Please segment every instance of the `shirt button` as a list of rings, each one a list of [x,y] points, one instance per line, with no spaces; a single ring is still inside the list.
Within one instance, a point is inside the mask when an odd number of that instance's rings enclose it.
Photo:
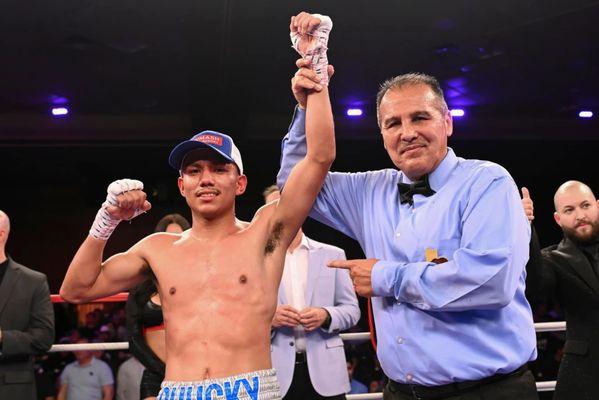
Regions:
[[[289,342],[289,344],[290,346],[294,346],[294,342],[290,341],[292,342]]]
[[[399,344],[403,344],[404,343],[404,339],[400,337],[397,339],[397,341]]]
[[[396,237],[400,237],[401,235],[400,231],[399,233],[398,231],[396,234]]]
[[[413,375],[411,374],[407,374],[406,378],[408,382],[411,382],[413,379]]]

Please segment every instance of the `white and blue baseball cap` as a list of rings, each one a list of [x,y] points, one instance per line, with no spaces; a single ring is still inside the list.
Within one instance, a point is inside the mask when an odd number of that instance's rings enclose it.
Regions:
[[[243,165],[240,153],[238,149],[235,145],[231,137],[225,134],[214,131],[206,130],[195,135],[190,139],[182,142],[175,146],[171,152],[169,158],[169,165],[176,170],[180,170],[185,157],[189,152],[198,149],[211,149],[228,161],[232,162],[238,167],[240,174],[243,174]]]

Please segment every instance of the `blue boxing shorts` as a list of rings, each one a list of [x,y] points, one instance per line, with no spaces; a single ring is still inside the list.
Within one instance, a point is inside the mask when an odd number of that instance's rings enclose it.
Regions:
[[[246,373],[224,378],[214,379],[210,379],[199,381],[163,381],[157,399],[160,400],[281,400],[279,383],[274,369],[270,369]]]

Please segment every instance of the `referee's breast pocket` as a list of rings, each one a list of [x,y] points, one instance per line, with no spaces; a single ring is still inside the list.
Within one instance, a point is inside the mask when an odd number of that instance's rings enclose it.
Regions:
[[[454,252],[458,250],[460,245],[460,240],[456,238],[448,239],[439,241],[439,247],[438,251],[439,257],[445,258],[449,261],[453,260],[454,256]]]

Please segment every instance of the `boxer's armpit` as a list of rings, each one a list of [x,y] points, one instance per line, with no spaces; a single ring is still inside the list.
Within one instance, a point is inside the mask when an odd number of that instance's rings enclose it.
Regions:
[[[282,222],[278,221],[273,226],[268,238],[265,248],[265,255],[272,254],[279,245],[282,232],[283,232],[284,226]]]

